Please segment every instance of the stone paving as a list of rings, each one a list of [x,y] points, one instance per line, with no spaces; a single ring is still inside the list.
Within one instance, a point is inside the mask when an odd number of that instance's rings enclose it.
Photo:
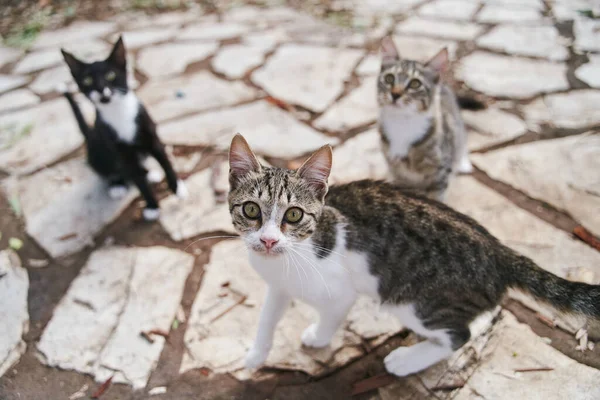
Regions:
[[[386,34],[393,34],[402,56],[424,61],[446,46],[452,59],[452,85],[461,92],[475,94],[486,102],[487,110],[463,112],[476,175],[455,178],[448,193],[448,204],[476,219],[507,245],[537,261],[540,266],[562,277],[600,283],[600,252],[572,235],[570,230],[579,224],[600,238],[600,46],[600,22],[577,12],[594,6],[589,0],[430,0],[364,1],[340,0],[335,7],[355,13],[353,27],[333,25],[285,5],[262,8],[238,5],[207,16],[197,11],[115,17],[103,22],[77,21],[65,28],[41,33],[27,52],[0,46],[0,185],[7,209],[12,207],[10,231],[17,231],[26,244],[22,251],[0,250],[0,390],[29,372],[22,365],[44,366],[60,375],[73,370],[100,383],[109,378],[139,392],[176,392],[178,376],[201,370],[203,376],[226,374],[256,387],[289,371],[300,372],[317,386],[350,370],[394,340],[415,341],[365,297],[357,303],[329,349],[301,349],[299,334],[315,316],[314,310],[296,301],[279,326],[267,369],[253,375],[243,369],[243,357],[253,338],[265,285],[248,265],[242,243],[234,238],[225,198],[228,188],[225,152],[233,134],[241,132],[266,164],[295,167],[310,152],[329,142],[334,148],[333,184],[364,178],[385,179],[389,177],[375,124],[377,117],[375,83],[379,67],[378,42]],[[62,46],[89,60],[107,54],[118,33],[123,33],[138,94],[159,124],[159,134],[190,191],[190,197],[181,201],[160,187],[162,215],[156,224],[137,223],[138,193],[134,188],[121,200],[110,200],[104,183],[86,166],[82,150],[83,140],[66,101],[55,92],[56,83],[72,80],[58,50]],[[369,399],[448,398],[491,398],[600,399],[597,350],[587,351],[585,364],[577,361],[578,353],[561,352],[551,338],[542,338],[504,309],[450,360],[413,377],[399,380],[370,392]],[[28,276],[65,276],[65,288],[42,311]],[[510,295],[558,324],[556,330],[574,336],[582,323],[515,294]],[[284,388],[261,398],[305,398],[300,391],[290,397]],[[91,122],[94,114],[90,103],[78,97],[86,118]],[[144,337],[139,334],[154,330],[172,335]],[[553,368],[544,372],[516,372],[533,368]],[[27,393],[24,382],[12,388]]]

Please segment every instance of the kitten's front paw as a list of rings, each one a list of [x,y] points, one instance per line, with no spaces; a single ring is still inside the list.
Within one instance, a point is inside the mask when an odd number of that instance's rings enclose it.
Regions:
[[[460,162],[457,169],[459,174],[471,174],[473,171],[473,167],[470,161],[467,157],[464,157]]]
[[[114,185],[109,188],[109,197],[114,200],[120,199],[124,197],[125,197],[128,192],[128,188],[126,186],[118,185]]]
[[[263,365],[266,360],[268,356],[269,350],[263,350],[253,347],[248,351],[245,360],[245,367],[248,369],[255,369]]]
[[[183,181],[179,180],[177,184],[177,187],[176,196],[181,199],[186,199],[189,195],[188,189],[187,188]]]
[[[150,170],[147,174],[147,180],[151,183],[160,183],[164,177],[164,175],[161,171],[157,170]]]
[[[386,370],[391,374],[395,375],[399,377],[403,377],[418,372],[419,369],[415,367],[411,361],[413,361],[411,355],[411,347],[399,347],[393,351],[384,358],[384,362]]]
[[[301,339],[303,344],[308,347],[319,348],[325,347],[330,344],[331,338],[329,337],[318,337],[318,331],[317,324],[315,323],[306,328],[303,333]]]
[[[160,215],[160,211],[157,207],[156,209],[150,208],[145,208],[143,211],[143,216],[146,221],[154,221],[158,219]]]

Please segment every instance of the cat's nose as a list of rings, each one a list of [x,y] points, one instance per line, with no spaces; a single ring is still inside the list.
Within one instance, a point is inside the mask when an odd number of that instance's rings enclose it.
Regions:
[[[276,239],[265,237],[261,237],[260,239],[261,241],[264,245],[267,250],[269,250],[273,248],[278,242],[278,240]]]
[[[401,96],[401,94],[399,93],[393,93],[392,91],[391,95],[394,102],[396,102]]]

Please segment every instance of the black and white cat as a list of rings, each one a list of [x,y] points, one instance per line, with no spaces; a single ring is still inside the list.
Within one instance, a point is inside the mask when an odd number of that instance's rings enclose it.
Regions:
[[[148,172],[143,163],[147,156],[153,156],[164,169],[169,188],[181,198],[187,197],[187,189],[177,177],[156,131],[156,125],[134,92],[130,90],[127,83],[126,52],[122,38],[119,38],[107,60],[90,63],[82,62],[63,49],[62,53],[80,90],[96,107],[96,120],[93,127],[88,126],[72,94],[65,90],[64,94],[72,108],[80,128],[85,138],[89,164],[97,173],[108,181],[110,186],[109,194],[114,198],[123,197],[127,192],[127,185],[132,182],[137,186],[146,202],[143,215],[146,220],[156,220],[159,216],[159,205],[152,191],[150,183],[162,179],[154,172]]]

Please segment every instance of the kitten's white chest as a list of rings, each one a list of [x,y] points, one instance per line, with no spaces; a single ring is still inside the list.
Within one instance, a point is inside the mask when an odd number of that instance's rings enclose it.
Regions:
[[[102,117],[115,131],[119,139],[127,143],[131,143],[135,140],[137,129],[136,118],[139,112],[139,102],[134,93],[130,91],[126,95],[114,94],[109,104],[105,104],[99,103],[96,105]]]
[[[405,157],[408,153],[412,145],[420,139],[424,137],[430,128],[432,123],[432,119],[428,112],[420,112],[413,106],[403,108],[399,108],[390,106],[386,106],[381,109],[379,122],[389,142],[389,155],[392,159]]]

